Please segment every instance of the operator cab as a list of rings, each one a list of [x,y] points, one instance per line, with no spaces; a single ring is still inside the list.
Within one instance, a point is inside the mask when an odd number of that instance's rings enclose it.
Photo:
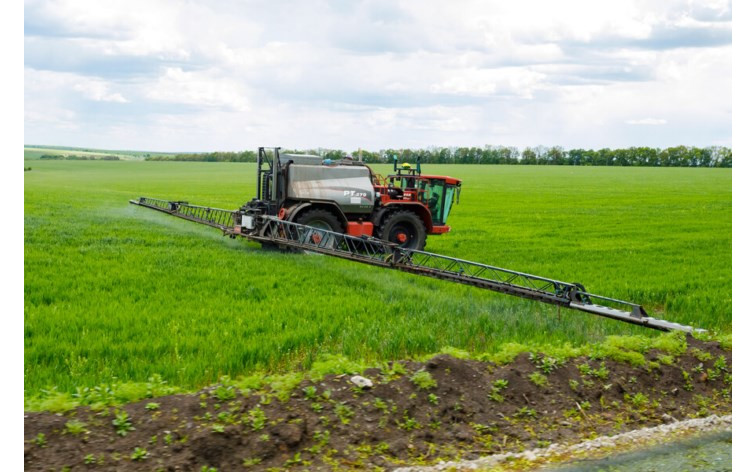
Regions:
[[[414,169],[408,162],[398,166],[395,159],[394,168],[396,174],[387,176],[388,185],[387,192],[392,200],[417,201],[428,207],[431,217],[434,226],[445,226],[456,196],[457,204],[461,190],[461,181],[453,177],[421,174],[419,161]]]

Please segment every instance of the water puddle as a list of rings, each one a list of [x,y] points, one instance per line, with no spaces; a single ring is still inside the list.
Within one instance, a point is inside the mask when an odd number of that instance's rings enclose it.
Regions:
[[[602,459],[578,461],[556,467],[542,469],[551,472],[676,472],[680,471],[693,472],[723,472],[732,470],[732,435],[731,431],[704,435],[696,438],[666,444],[638,451],[620,454]]]

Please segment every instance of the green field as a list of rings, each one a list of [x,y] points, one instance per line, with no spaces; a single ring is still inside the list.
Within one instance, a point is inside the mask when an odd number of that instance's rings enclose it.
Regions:
[[[75,156],[81,158],[101,159],[107,156],[110,157],[115,156],[122,160],[140,160],[150,156],[169,156],[169,153],[159,153],[139,151],[113,150],[104,150],[84,148],[57,146],[35,146],[24,146],[24,160],[38,160],[43,156],[59,156],[63,159],[69,156]]]
[[[144,381],[156,373],[172,385],[190,389],[216,382],[222,374],[236,376],[260,370],[304,369],[326,352],[369,361],[400,358],[434,352],[447,345],[476,352],[493,351],[504,342],[577,344],[599,340],[608,334],[656,333],[617,322],[563,309],[559,320],[555,308],[495,293],[322,256],[262,251],[258,244],[223,238],[219,231],[128,204],[128,200],[141,195],[181,200],[234,209],[253,195],[254,167],[250,164],[221,163],[40,161],[25,174],[25,311],[25,394],[28,399],[54,387],[62,391],[114,381]],[[725,332],[731,331],[731,169],[639,168],[451,165],[423,167],[425,172],[447,174],[464,179],[460,205],[451,210],[452,233],[428,239],[429,251],[584,284],[593,293],[639,302],[666,319]]]

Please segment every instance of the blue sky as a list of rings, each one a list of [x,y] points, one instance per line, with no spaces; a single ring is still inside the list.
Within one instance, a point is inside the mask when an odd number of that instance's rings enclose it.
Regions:
[[[732,76],[731,5],[729,1],[411,1],[223,1],[28,1],[24,5],[24,143],[167,151],[243,150],[263,145],[304,148],[321,147],[345,149],[476,145],[598,147],[698,145],[732,145]]]

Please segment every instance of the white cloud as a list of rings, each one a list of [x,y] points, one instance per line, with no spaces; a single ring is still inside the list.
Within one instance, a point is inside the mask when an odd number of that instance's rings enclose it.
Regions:
[[[500,2],[491,0],[402,2],[367,0],[360,2],[246,2],[115,0],[106,4],[92,0],[28,0],[25,9],[25,105],[26,141],[40,143],[58,138],[42,120],[48,108],[58,109],[56,127],[68,122],[76,126],[67,143],[89,145],[91,140],[112,140],[113,147],[133,147],[128,139],[140,140],[140,148],[211,150],[253,147],[260,143],[299,147],[372,147],[472,144],[601,146],[729,143],[731,99],[730,1],[674,0],[660,3],[649,0]],[[651,132],[660,126],[626,126],[649,119],[666,120],[665,134]]]
[[[642,119],[634,119],[625,121],[626,124],[635,125],[663,125],[667,124],[667,119],[651,118],[644,118]]]
[[[110,86],[103,81],[98,80],[84,79],[74,84],[73,89],[81,93],[90,100],[108,102],[124,103],[129,102],[119,93],[114,93],[110,91]]]
[[[154,83],[147,83],[142,86],[144,95],[148,99],[187,105],[196,105],[211,108],[227,108],[235,111],[246,112],[250,110],[249,101],[242,85],[236,81],[225,76],[221,71],[211,70],[192,72],[184,72],[181,68],[169,67],[164,70]]]

